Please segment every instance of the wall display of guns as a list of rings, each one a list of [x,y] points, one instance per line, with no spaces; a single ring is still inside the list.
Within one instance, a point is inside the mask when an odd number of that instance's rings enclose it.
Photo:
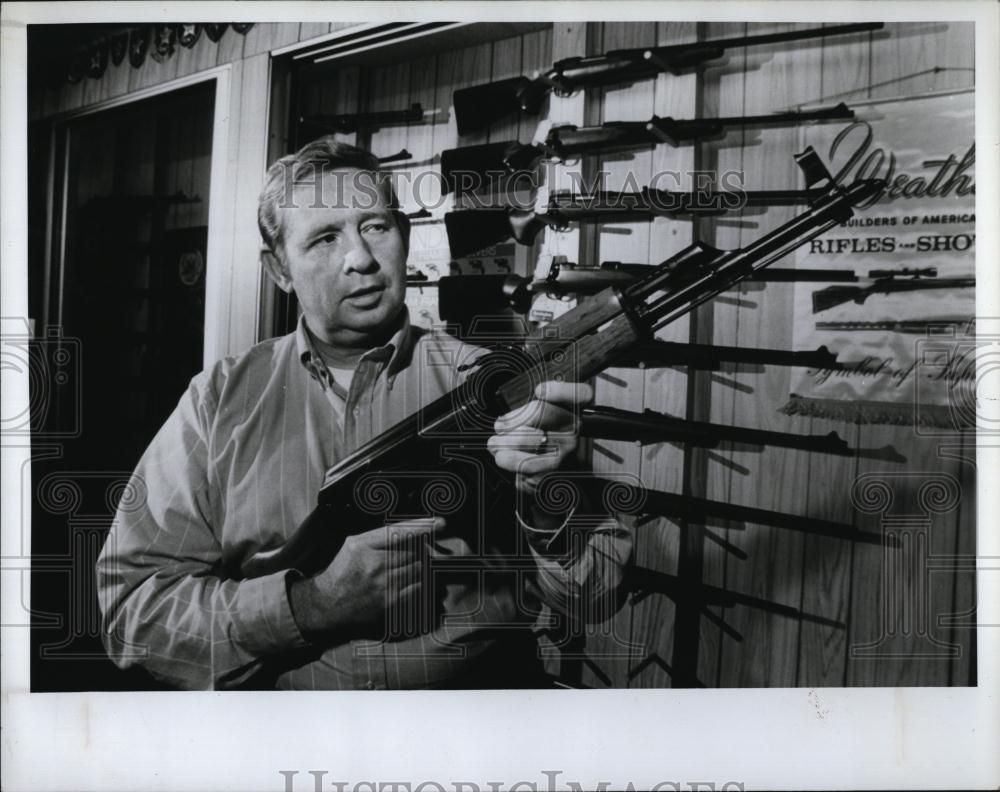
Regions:
[[[418,122],[423,120],[425,113],[420,103],[413,103],[410,108],[403,110],[378,111],[359,113],[325,114],[308,115],[299,117],[299,123],[333,132],[344,134],[349,134],[357,131],[361,128],[369,128],[374,129],[392,125],[400,125]]]
[[[812,293],[812,313],[818,313],[848,302],[852,302],[862,305],[871,295],[940,289],[973,288],[976,282],[975,276],[943,278],[938,278],[936,267],[918,269],[905,268],[900,270],[871,270],[868,276],[872,281],[869,285],[849,286],[833,285]]]
[[[727,50],[762,45],[789,42],[874,31],[884,27],[884,23],[857,23],[794,31],[702,41],[666,46],[613,50],[601,55],[569,58],[557,61],[548,71],[528,77],[522,76],[456,90],[453,97],[458,133],[463,135],[483,129],[517,111],[533,116],[540,112],[543,101],[551,91],[558,96],[567,96],[582,88],[625,83],[652,78],[662,73],[679,74],[725,56]]]
[[[291,568],[310,575],[326,567],[350,534],[375,528],[405,512],[412,515],[435,509],[418,478],[408,473],[419,460],[427,460],[436,475],[470,479],[463,489],[478,495],[450,505],[454,514],[466,508],[468,520],[455,519],[455,531],[463,524],[480,526],[482,513],[510,513],[514,507],[513,483],[497,469],[485,444],[497,417],[532,400],[538,383],[554,379],[584,381],[604,370],[641,341],[743,279],[851,218],[855,208],[885,188],[879,180],[859,180],[846,187],[836,184],[816,152],[809,147],[795,158],[815,196],[805,211],[741,249],[724,251],[696,242],[654,271],[624,288],[609,288],[527,337],[522,348],[485,352],[467,365],[468,379],[459,387],[427,405],[348,455],[328,471],[315,510],[284,544],[260,552],[242,561],[240,572],[249,578]],[[478,476],[484,469],[492,472],[488,478]]]
[[[833,107],[801,112],[782,112],[763,115],[694,119],[677,119],[654,116],[648,121],[609,122],[598,126],[557,125],[550,129],[543,144],[531,145],[508,141],[444,150],[441,156],[442,189],[447,192],[475,189],[481,185],[481,177],[532,171],[542,160],[563,161],[583,154],[606,153],[665,143],[675,146],[683,143],[714,138],[724,134],[727,128],[747,126],[780,126],[809,121],[854,119],[854,114],[843,102]]]
[[[571,224],[579,222],[621,222],[650,221],[657,216],[714,216],[748,207],[790,206],[810,203],[819,193],[812,189],[764,190],[758,191],[723,191],[701,190],[686,192],[646,188],[637,191],[600,191],[584,194],[561,190],[550,193],[542,211],[512,207],[475,208],[445,213],[445,225],[452,256],[461,256],[512,238],[522,245],[531,245],[542,229],[567,230]]]
[[[851,456],[856,454],[870,458],[896,462],[906,462],[905,458],[891,445],[870,449],[853,449],[834,430],[826,434],[807,435],[724,425],[708,422],[688,420],[648,409],[638,412],[603,406],[589,406],[581,409],[579,417],[581,435],[589,438],[635,442],[645,445],[669,442],[712,448],[725,444],[735,444],[743,446],[773,446],[834,455]]]

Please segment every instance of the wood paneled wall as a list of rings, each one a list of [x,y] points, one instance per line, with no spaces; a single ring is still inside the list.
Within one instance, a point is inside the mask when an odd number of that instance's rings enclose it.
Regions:
[[[885,641],[887,558],[880,548],[792,530],[734,523],[699,524],[662,517],[638,521],[630,598],[610,623],[593,626],[583,646],[564,646],[562,672],[572,680],[597,687],[896,685],[975,684],[975,645],[969,613],[974,604],[973,573],[945,569],[929,576],[928,634],[895,632]],[[869,427],[779,414],[789,392],[790,370],[772,366],[752,371],[688,372],[682,369],[614,369],[597,379],[599,403],[778,431],[818,434],[835,430],[854,447],[892,444],[909,459],[905,465],[771,448],[702,450],[667,445],[638,446],[602,441],[593,443],[593,464],[602,475],[638,476],[647,487],[879,529],[882,515],[862,513],[851,498],[858,475],[880,472],[895,490],[890,514],[919,513],[919,491],[929,478],[952,476],[962,487],[958,506],[933,516],[928,533],[931,556],[972,555],[975,548],[974,439],[960,436],[944,444],[900,427]],[[573,122],[764,113],[807,103],[847,102],[970,87],[974,84],[972,24],[891,24],[885,32],[741,50],[695,74],[594,91],[551,105]],[[315,113],[404,107],[413,102],[446,110],[434,124],[381,129],[365,141],[381,156],[406,148],[413,154],[411,169],[428,168],[443,148],[513,138],[529,141],[537,121],[519,117],[458,141],[449,96],[458,87],[526,72],[572,54],[779,30],[782,24],[560,23],[545,31],[365,71],[340,69],[335,84],[312,87],[302,100]],[[110,67],[101,81],[88,80],[36,98],[31,117],[41,118],[224,63],[232,63],[228,233],[233,241],[223,349],[236,353],[254,340],[258,294],[254,206],[265,159],[269,50],[329,31],[329,25],[259,24],[244,37],[228,31],[218,46],[203,40],[162,64]],[[722,141],[595,160],[608,188],[620,187],[629,171],[639,182],[661,170],[742,169],[749,189],[785,188],[800,183],[792,157],[798,141],[793,128],[732,133]],[[697,238],[722,247],[739,246],[786,220],[794,210],[776,208],[710,222],[657,221],[583,230],[558,242],[588,264],[606,260],[659,262]],[[792,284],[769,284],[765,289],[728,294],[660,333],[664,339],[783,349],[792,348]],[[959,647],[927,658],[925,648],[942,643]]]

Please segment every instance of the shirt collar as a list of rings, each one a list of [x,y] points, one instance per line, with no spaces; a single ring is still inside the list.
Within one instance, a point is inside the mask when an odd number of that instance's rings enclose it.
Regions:
[[[411,357],[414,340],[407,307],[404,304],[396,331],[386,344],[369,350],[362,355],[361,361],[372,360],[386,360],[386,372],[391,378],[408,365]],[[295,331],[297,352],[301,362],[312,375],[323,381],[326,367],[314,344],[305,322],[305,315],[301,314]]]

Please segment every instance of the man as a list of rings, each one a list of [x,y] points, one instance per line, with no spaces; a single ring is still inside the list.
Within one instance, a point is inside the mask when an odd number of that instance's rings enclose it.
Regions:
[[[534,686],[542,679],[535,642],[527,628],[539,601],[573,613],[613,597],[632,547],[630,537],[612,519],[588,526],[581,541],[567,542],[575,518],[538,508],[533,495],[541,477],[567,463],[576,450],[575,406],[593,396],[588,386],[554,382],[540,385],[534,402],[499,419],[488,445],[499,467],[514,474],[523,513],[489,514],[488,524],[469,526],[449,515],[403,521],[350,536],[328,567],[310,578],[289,570],[243,580],[239,569],[254,553],[280,546],[313,509],[326,470],[359,446],[457,385],[480,351],[440,333],[423,333],[410,325],[404,303],[408,226],[387,179],[370,153],[323,137],[271,166],[260,198],[258,220],[266,247],[261,261],[280,288],[296,294],[303,313],[295,333],[257,345],[239,357],[223,359],[195,379],[140,461],[97,565],[105,647],[118,666],[142,665],[156,678],[183,689],[215,689],[270,686],[315,689]],[[512,569],[500,547],[527,546],[528,568]],[[430,579],[436,558],[471,562]],[[414,460],[415,469],[435,467],[438,460]],[[346,525],[329,529],[354,534]]]

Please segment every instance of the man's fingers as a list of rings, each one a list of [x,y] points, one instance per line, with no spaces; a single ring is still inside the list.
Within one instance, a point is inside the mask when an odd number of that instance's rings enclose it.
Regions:
[[[400,549],[407,547],[415,548],[422,542],[427,541],[444,528],[445,522],[443,518],[421,518],[393,523],[371,531],[371,546],[380,549],[388,547]]]
[[[424,534],[430,534],[438,531],[444,528],[445,520],[440,517],[430,517],[426,518],[418,518],[410,520],[391,523],[385,526],[391,534],[401,536],[414,536]]]
[[[571,407],[588,404],[594,400],[594,389],[589,383],[546,381],[536,386],[535,391],[536,399]]]
[[[488,448],[494,455],[501,450],[510,449],[540,452],[549,443],[546,431],[533,427],[523,427],[514,431],[493,435],[487,442]]]
[[[526,476],[530,476],[557,470],[560,466],[563,455],[559,453],[554,453],[546,455],[540,455],[512,449],[503,449],[494,454],[496,463],[501,469]]]
[[[538,428],[551,432],[573,432],[576,425],[576,417],[574,412],[559,404],[542,400],[532,400],[520,408],[497,418],[494,428],[499,433],[506,433],[518,431],[531,427]]]

